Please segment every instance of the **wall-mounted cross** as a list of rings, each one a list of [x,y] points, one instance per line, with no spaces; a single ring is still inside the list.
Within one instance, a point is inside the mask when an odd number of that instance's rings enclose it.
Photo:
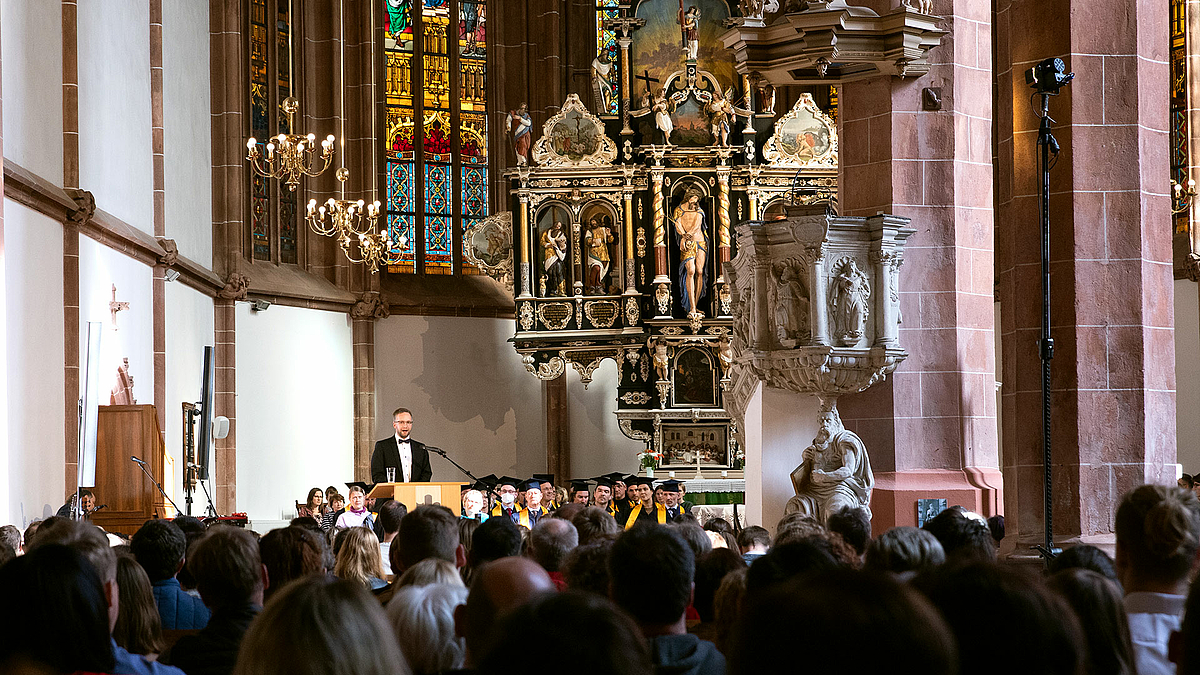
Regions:
[[[651,87],[651,83],[657,83],[661,81],[657,78],[651,78],[647,68],[642,75],[635,76],[635,79],[643,81],[645,84],[647,92],[653,95],[653,91]]]
[[[112,286],[112,299],[109,304],[112,321],[113,329],[118,331],[117,320],[117,313],[124,310],[128,310],[130,307],[130,302],[121,302],[117,301],[117,288],[114,283]]]

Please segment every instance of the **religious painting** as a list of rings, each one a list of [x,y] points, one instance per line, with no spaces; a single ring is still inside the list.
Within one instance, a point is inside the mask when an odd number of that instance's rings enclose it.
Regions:
[[[686,406],[707,406],[714,407],[718,404],[716,399],[717,377],[711,354],[707,350],[695,347],[681,349],[677,354],[673,371],[674,377],[673,389],[675,405]]]
[[[571,273],[569,240],[572,222],[569,210],[561,205],[553,204],[542,208],[537,220],[538,243],[536,260],[535,279],[541,297],[555,296],[559,297],[571,295]]]
[[[615,211],[606,202],[596,201],[585,206],[581,213],[581,228],[580,232],[584,270],[584,292],[588,295],[618,295],[621,291],[619,284],[620,278],[619,251],[620,232],[617,222]]]
[[[771,201],[761,215],[761,220],[766,221],[779,220],[786,219],[786,214],[784,208],[784,199],[780,198]]]
[[[509,256],[512,247],[511,230],[498,226],[486,226],[487,221],[483,221],[484,225],[473,229],[469,240],[471,253],[486,266],[501,266]]]
[[[680,0],[643,0],[636,5],[635,16],[646,20],[646,25],[634,33],[631,73],[643,74],[648,71],[650,77],[659,80],[656,89],[666,86],[668,76],[683,68],[686,55],[683,34],[679,20]],[[733,83],[735,77],[731,52],[723,48],[720,37],[726,30],[722,22],[730,17],[729,5],[723,0],[683,0],[683,8],[685,12],[694,7],[700,14],[699,26],[697,64],[698,69],[710,72],[725,86]]]
[[[559,166],[610,165],[617,153],[616,145],[605,133],[600,119],[587,110],[577,94],[569,94],[559,113],[548,119],[543,128],[543,134],[534,145],[532,155],[534,161],[543,166]]]
[[[685,101],[677,106],[672,116],[672,120],[674,127],[670,139],[671,144],[683,147],[706,147],[712,145],[715,140],[712,134],[709,119],[703,108],[702,104],[693,97],[688,97]]]
[[[672,425],[663,423],[662,428],[662,439],[663,459],[660,466],[664,468],[690,466],[715,467],[729,467],[729,456],[727,440],[727,428],[724,424],[701,425],[690,424],[682,425]]]
[[[833,121],[817,107],[810,93],[803,93],[793,108],[776,122],[773,135],[764,147],[763,156],[772,166],[804,166],[816,164],[837,166],[837,139]]]

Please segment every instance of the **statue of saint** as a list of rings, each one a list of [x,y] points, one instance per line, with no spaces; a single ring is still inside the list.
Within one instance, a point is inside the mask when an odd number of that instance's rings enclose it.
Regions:
[[[785,514],[797,512],[812,516],[824,523],[830,514],[845,506],[865,508],[870,515],[869,504],[874,480],[865,446],[855,433],[845,430],[835,405],[823,405],[820,414],[820,428],[812,444],[803,451],[801,463],[790,476],[797,496],[790,499],[785,508]]]
[[[595,58],[592,63],[592,70],[593,88],[597,109],[596,113],[603,115],[611,112],[612,96],[612,85],[609,77],[612,67],[607,54],[602,53]]]
[[[532,144],[532,121],[528,111],[527,103],[522,103],[518,110],[509,112],[506,119],[506,125],[512,134],[518,166],[523,166],[528,164],[529,151]]]
[[[730,100],[733,91],[732,87],[727,94],[716,93],[707,105],[706,110],[710,120],[711,132],[718,145],[727,146],[731,122],[736,113]]]
[[[669,361],[668,347],[666,342],[662,339],[653,342],[652,349],[653,361],[657,376],[659,381],[668,381],[670,368]]]
[[[611,257],[609,249],[609,244],[614,241],[611,218],[605,216],[603,222],[594,217],[590,221],[584,239],[587,249],[587,262],[588,270],[587,293],[594,295],[604,295],[607,291],[606,282],[611,264]]]
[[[691,5],[688,10],[679,17],[684,45],[686,58],[691,61],[696,61],[698,53],[699,33],[700,12],[696,5]]]
[[[863,336],[868,309],[867,303],[870,293],[869,283],[866,276],[858,267],[853,258],[847,258],[836,267],[831,281],[830,306],[832,313],[833,335],[841,346],[852,346]]]
[[[555,221],[552,227],[543,232],[540,237],[540,241],[543,251],[543,264],[546,276],[546,295],[562,296],[566,295],[564,268],[568,253],[567,248],[567,240],[562,221]]]
[[[673,122],[670,116],[671,110],[671,105],[669,101],[665,96],[664,92],[660,91],[651,109],[655,116],[655,125],[662,135],[662,145],[670,145],[670,137],[673,131]]]
[[[783,262],[773,265],[769,272],[774,283],[775,299],[773,305],[776,337],[782,342],[798,340],[808,337],[809,311],[809,298],[803,282],[802,269],[788,263]]]
[[[706,292],[707,272],[707,255],[708,243],[705,229],[704,214],[700,207],[700,193],[692,191],[686,194],[682,203],[674,209],[672,216],[680,252],[679,276],[681,304],[689,316],[698,311],[698,301],[703,298]]]

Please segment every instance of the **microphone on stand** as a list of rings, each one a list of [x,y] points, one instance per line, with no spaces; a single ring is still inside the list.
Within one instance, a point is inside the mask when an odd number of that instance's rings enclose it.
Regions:
[[[130,459],[134,462],[141,465],[145,465],[146,463],[145,461],[140,459],[135,456],[131,456]]]
[[[446,452],[439,448],[427,445],[425,448],[428,451],[436,453],[443,456],[446,456]]]
[[[103,509],[108,507],[108,505],[106,504],[101,504],[96,507],[89,512],[90,513],[95,513]]]

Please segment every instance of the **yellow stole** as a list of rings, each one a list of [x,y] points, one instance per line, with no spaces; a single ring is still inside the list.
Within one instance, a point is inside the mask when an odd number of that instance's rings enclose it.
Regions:
[[[518,524],[526,527],[527,528],[531,528],[528,509],[514,503],[514,508],[518,515]],[[497,517],[504,516],[504,513],[502,505],[498,505],[492,510],[491,517]]]
[[[639,501],[630,512],[625,525],[624,529],[628,530],[632,528],[636,522],[642,510],[642,505]],[[657,521],[660,524],[666,524],[667,518],[667,512],[666,508],[658,504],[654,504]]]

